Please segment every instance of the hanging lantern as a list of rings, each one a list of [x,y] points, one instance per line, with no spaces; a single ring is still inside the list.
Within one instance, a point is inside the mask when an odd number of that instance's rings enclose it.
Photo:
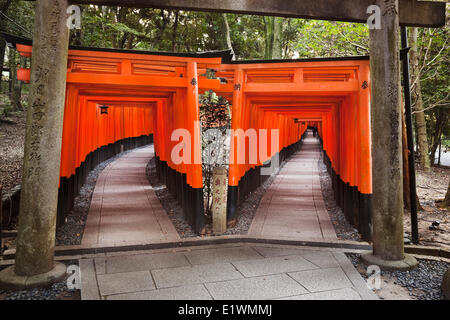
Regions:
[[[108,110],[109,106],[103,105],[101,105],[99,106],[100,110],[100,114],[108,114]]]
[[[17,71],[17,78],[19,81],[23,81],[24,83],[28,83],[30,82],[30,78],[31,70],[28,68],[19,68]]]

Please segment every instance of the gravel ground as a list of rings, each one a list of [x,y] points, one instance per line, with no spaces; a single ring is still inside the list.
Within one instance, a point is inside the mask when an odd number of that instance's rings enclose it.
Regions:
[[[132,150],[128,150],[113,157],[99,164],[89,173],[84,184],[80,190],[79,194],[74,201],[74,206],[67,218],[67,222],[56,230],[56,245],[80,245],[83,234],[85,225],[90,206],[92,195],[99,175],[107,165],[122,156],[130,152]]]
[[[322,193],[326,208],[329,214],[331,220],[336,232],[338,239],[344,240],[348,240],[361,241],[361,236],[358,232],[346,219],[344,214],[341,209],[336,203],[333,192],[331,179],[327,171],[327,168],[323,161],[322,154],[318,162],[320,181]]]
[[[193,237],[197,236],[191,227],[185,221],[182,209],[175,198],[171,195],[166,186],[159,181],[157,177],[155,163],[155,158],[152,158],[148,163],[146,167],[146,175],[148,180],[160,201],[162,205],[175,227],[178,233],[181,238]]]
[[[394,272],[381,271],[381,276],[384,283],[391,282],[396,286],[406,289],[410,299],[419,300],[444,300],[441,290],[441,285],[444,273],[450,268],[450,263],[442,261],[418,259],[418,266],[414,269],[410,271],[392,271]],[[364,279],[367,279],[365,268],[361,262],[359,254],[347,253],[352,263],[362,275]],[[382,298],[384,297],[377,289],[375,292]],[[383,282],[380,288],[383,289]]]
[[[422,209],[418,213],[419,244],[427,246],[440,247],[450,250],[450,213],[449,208],[441,208],[440,203],[437,201],[444,199],[446,194],[450,175],[450,167],[436,166],[432,167],[428,173],[423,170],[416,163],[416,171],[417,193]],[[410,237],[411,227],[410,211],[405,209],[404,222],[404,229],[406,234]],[[437,220],[441,221],[439,228],[431,230],[429,228],[433,222]]]
[[[0,300],[80,300],[80,290],[72,290],[67,287],[66,279],[45,288],[39,288],[17,291],[0,290]],[[72,260],[62,262],[67,265],[78,265],[78,260]]]
[[[187,223],[185,220],[182,209],[175,198],[171,195],[165,185],[161,184],[157,178],[154,158],[152,158],[146,168],[147,177],[162,205],[175,227],[181,238],[196,237],[198,236]],[[269,188],[279,171],[283,167],[283,163],[279,169],[270,176],[263,185],[259,186],[256,190],[249,194],[243,203],[238,208],[238,219],[236,225],[232,228],[227,228],[227,231],[222,235],[246,234],[249,228],[258,207],[259,203],[267,188]],[[212,225],[211,219],[207,219],[206,231],[207,235],[211,235]]]

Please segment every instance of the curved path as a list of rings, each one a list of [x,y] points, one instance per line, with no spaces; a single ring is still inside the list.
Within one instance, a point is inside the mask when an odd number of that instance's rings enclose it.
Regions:
[[[321,190],[318,165],[321,151],[319,141],[310,132],[304,141],[300,151],[295,154],[285,164],[263,197],[261,201],[249,230],[249,235],[264,238],[289,238],[299,240],[316,241],[337,240],[336,234],[325,206]]]
[[[150,145],[130,152],[112,162],[102,171],[97,180],[92,199],[82,240],[82,245],[120,245],[167,241],[176,241],[180,238],[146,177],[145,170],[147,164],[154,154],[154,147]]]
[[[168,248],[152,250],[101,253],[78,260],[81,270],[81,296],[83,300],[142,299],[146,300],[187,299],[293,299],[297,300],[338,299],[373,299],[377,298],[344,253],[344,249],[278,245],[237,243],[231,244]],[[107,166],[98,178],[93,197],[82,244],[97,246],[181,240],[146,179],[145,172],[146,164],[153,155],[153,145],[129,152]],[[250,230],[252,236],[270,238],[290,238],[312,240],[335,239],[335,234],[322,200],[317,165],[320,149],[316,138],[308,137],[303,147],[282,169],[262,200]]]

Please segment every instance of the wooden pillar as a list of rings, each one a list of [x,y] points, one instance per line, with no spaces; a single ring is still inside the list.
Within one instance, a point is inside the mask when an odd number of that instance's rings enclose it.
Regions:
[[[373,206],[372,199],[372,170],[371,139],[370,94],[370,89],[369,85],[370,81],[370,73],[369,66],[365,64],[361,66],[359,75],[360,79],[359,108],[359,115],[358,119],[359,123],[360,155],[360,160],[359,175],[360,179],[359,184],[360,195],[359,210],[360,214],[359,227],[363,239],[367,241],[372,239],[372,210]]]
[[[29,106],[27,112],[27,121],[23,172],[17,243],[15,266],[4,270],[0,274],[0,284],[6,287],[27,287],[44,285],[60,279],[65,275],[65,266],[54,262],[55,235],[62,133],[66,80],[69,33],[66,21],[68,16],[66,12],[68,4],[66,0],[37,0],[36,5],[33,41],[33,48],[31,74],[31,87],[29,97]]]
[[[197,234],[205,234],[205,222],[203,192],[202,167],[201,131],[199,115],[198,94],[198,83],[197,62],[188,62],[187,67],[187,78],[189,82],[188,84],[186,100],[187,106],[189,131],[191,132],[191,140],[192,164],[190,168],[192,176],[191,186],[192,196],[192,208],[191,208],[194,219],[194,229]]]
[[[230,139],[230,156],[228,185],[227,204],[227,219],[229,227],[233,227],[236,223],[236,219],[239,191],[240,168],[242,164],[237,163],[239,158],[238,153],[239,151],[237,147],[238,145],[234,134],[236,134],[238,130],[242,128],[241,118],[242,119],[243,98],[244,72],[238,69],[234,73],[234,86],[232,107],[231,128],[233,130]]]
[[[377,0],[376,4],[381,8],[381,29],[370,29],[371,100],[372,104],[371,112],[372,120],[372,136],[373,208],[373,254],[364,255],[363,259],[366,264],[377,265],[384,269],[410,269],[417,264],[414,258],[404,254],[403,221],[402,165],[401,116],[401,99],[399,61],[399,13],[398,0]]]

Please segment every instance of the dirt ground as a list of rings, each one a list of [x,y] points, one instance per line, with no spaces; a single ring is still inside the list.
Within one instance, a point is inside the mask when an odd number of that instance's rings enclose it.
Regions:
[[[446,193],[450,176],[450,167],[437,167],[433,167],[429,173],[416,168],[416,176],[417,194],[423,210],[418,212],[419,232],[419,240],[421,245],[443,247],[450,250],[450,218],[449,209],[443,209],[435,202],[444,198]],[[405,233],[410,234],[411,229],[410,216],[410,212],[405,209],[405,218],[404,223]],[[433,230],[428,229],[435,220],[441,221],[439,227]]]
[[[15,123],[15,124],[4,123],[0,121],[0,183],[3,187],[3,194],[7,194],[12,188],[21,183],[23,154],[24,152],[24,143],[26,120],[25,111],[19,111],[11,114],[7,119]]]

